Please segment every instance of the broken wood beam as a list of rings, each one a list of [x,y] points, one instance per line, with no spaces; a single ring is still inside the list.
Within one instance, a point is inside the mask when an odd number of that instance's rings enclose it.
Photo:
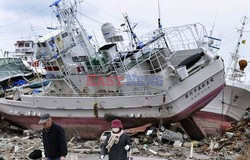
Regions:
[[[206,137],[206,133],[203,130],[194,120],[192,116],[189,117],[180,121],[181,124],[184,129],[190,137],[193,140],[197,140],[199,141],[205,138]]]

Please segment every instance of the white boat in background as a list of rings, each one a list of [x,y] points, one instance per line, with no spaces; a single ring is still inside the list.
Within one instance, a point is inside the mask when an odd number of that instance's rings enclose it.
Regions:
[[[21,58],[24,62],[25,63],[27,62],[31,67],[34,72],[40,74],[42,77],[42,75],[46,75],[46,71],[43,66],[41,62],[34,57],[36,57],[35,53],[36,55],[37,46],[36,46],[34,41],[32,40],[19,40],[14,44],[15,46],[15,51],[13,52],[6,52],[4,56],[7,57],[12,57]],[[26,66],[28,66],[27,63]]]
[[[32,65],[33,59],[36,49],[34,41],[30,40],[19,40],[14,44],[15,46],[15,52],[13,52],[7,53],[14,57],[18,57],[23,59],[27,61],[30,65]]]
[[[230,126],[229,122],[236,120],[237,121],[241,120],[245,113],[248,108],[250,108],[250,84],[246,80],[246,76],[247,76],[246,72],[247,68],[247,60],[243,59],[240,60],[239,50],[242,43],[245,43],[245,40],[242,40],[242,37],[244,30],[245,25],[249,22],[247,17],[243,17],[241,20],[242,25],[240,30],[238,30],[239,34],[239,38],[237,42],[236,49],[231,55],[229,66],[226,73],[226,85],[221,93],[204,108],[199,112],[195,113],[195,119],[197,123],[199,123],[204,130],[208,135],[214,135],[222,133]]]
[[[36,79],[38,73],[41,77],[46,74],[46,70],[42,67],[43,65],[36,60],[34,60],[34,58],[36,50],[34,41],[28,40],[20,40],[15,43],[15,51],[13,52],[8,51],[4,51],[3,56],[0,60],[0,96],[5,96],[5,90],[15,86],[19,86],[24,84],[26,83],[30,83],[31,81]]]
[[[21,93],[17,101],[4,98],[0,98],[0,111],[2,116],[7,120],[23,128],[42,129],[38,124],[39,116],[43,113],[50,113],[54,121],[64,127],[69,137],[76,133],[86,139],[91,139],[99,137],[101,133],[109,128],[110,121],[116,118],[121,119],[125,128],[139,126],[148,123],[162,123],[177,122],[188,117],[205,106],[223,89],[224,83],[224,67],[222,58],[214,55],[208,51],[208,42],[204,26],[197,24],[184,25],[165,29],[160,28],[139,38],[135,34],[127,22],[127,27],[131,34],[133,43],[132,48],[123,49],[119,46],[125,46],[122,36],[117,35],[113,26],[109,23],[102,26],[103,35],[107,43],[96,51],[93,47],[85,30],[76,18],[77,8],[78,1],[70,4],[65,0],[58,0],[50,6],[56,8],[56,15],[61,25],[61,30],[57,30],[39,39],[37,43],[38,49],[37,58],[43,63],[47,73],[46,78],[51,81],[41,93],[32,95],[22,94],[22,88],[17,92]]]

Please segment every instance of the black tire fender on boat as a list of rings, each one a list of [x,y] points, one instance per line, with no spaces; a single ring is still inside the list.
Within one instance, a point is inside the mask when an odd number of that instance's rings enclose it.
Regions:
[[[178,66],[186,66],[187,69],[194,65],[195,63],[199,61],[204,54],[204,52],[200,52],[202,53],[198,53],[191,56],[181,62]]]

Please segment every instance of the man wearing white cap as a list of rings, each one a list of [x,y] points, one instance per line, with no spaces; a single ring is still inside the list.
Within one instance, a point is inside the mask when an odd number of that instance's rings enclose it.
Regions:
[[[62,127],[52,122],[52,119],[48,113],[46,113],[42,115],[40,119],[39,124],[43,124],[44,130],[43,128],[42,135],[44,148],[46,160],[66,160],[67,150],[67,143],[64,130]]]

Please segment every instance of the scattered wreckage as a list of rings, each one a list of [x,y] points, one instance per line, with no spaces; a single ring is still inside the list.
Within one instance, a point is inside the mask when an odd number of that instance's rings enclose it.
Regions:
[[[152,124],[148,124],[135,128],[131,128],[124,131],[130,135],[132,143],[132,154],[138,156],[166,158],[167,159],[233,159],[246,160],[250,159],[249,149],[250,151],[250,124],[249,117],[246,113],[245,120],[232,123],[232,127],[226,131],[224,135],[218,136],[208,137],[200,141],[192,141],[178,122],[170,126],[170,128],[163,130],[153,127]],[[1,128],[0,133],[0,159],[6,160],[15,158],[16,159],[33,159],[29,156],[33,154],[43,152],[43,147],[41,137],[41,133],[33,130],[21,130],[2,121],[0,124]],[[76,136],[72,138],[68,141],[69,154],[67,159],[74,160],[78,160],[82,154],[94,154],[98,155],[100,151],[99,147],[109,133],[109,131],[105,131],[102,135],[99,140],[93,141],[83,141]]]

